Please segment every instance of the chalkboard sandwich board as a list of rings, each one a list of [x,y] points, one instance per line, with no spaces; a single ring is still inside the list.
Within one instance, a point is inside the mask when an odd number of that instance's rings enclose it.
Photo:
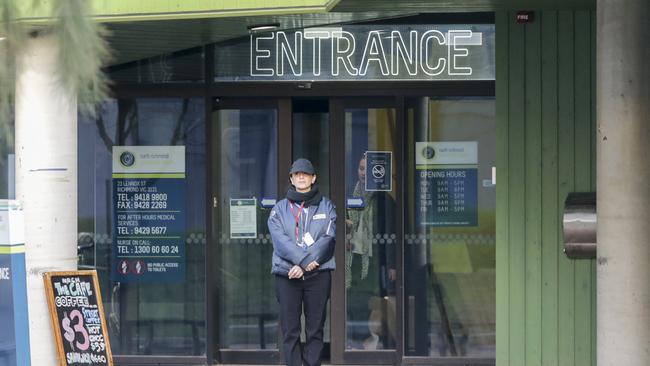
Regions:
[[[97,274],[95,270],[85,271],[46,272],[44,276],[45,287],[58,353],[58,362],[59,366],[92,365],[113,365],[112,357],[99,287]]]

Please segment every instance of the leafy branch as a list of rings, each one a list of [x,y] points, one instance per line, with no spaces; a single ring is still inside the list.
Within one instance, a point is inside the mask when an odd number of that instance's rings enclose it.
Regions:
[[[110,59],[110,52],[106,39],[108,32],[104,26],[96,22],[89,16],[88,1],[82,0],[52,0],[53,21],[47,25],[37,27],[19,19],[17,5],[20,0],[0,0],[0,37],[4,38],[0,42],[0,131],[4,135],[12,130],[10,118],[15,100],[16,60],[24,51],[28,37],[35,36],[44,31],[50,32],[58,43],[59,51],[57,63],[58,79],[64,89],[72,95],[77,96],[80,111],[93,116],[96,110],[95,105],[108,98],[109,82],[102,69]],[[36,6],[38,0],[32,0],[32,7]]]

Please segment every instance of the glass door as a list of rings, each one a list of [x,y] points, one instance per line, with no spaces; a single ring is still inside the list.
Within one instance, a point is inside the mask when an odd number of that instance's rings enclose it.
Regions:
[[[330,196],[330,142],[329,103],[327,98],[293,99],[260,99],[227,98],[216,101],[212,116],[212,176],[213,212],[212,235],[215,247],[213,253],[215,292],[215,352],[220,363],[247,364],[272,364],[282,362],[283,356],[279,348],[280,330],[274,279],[270,269],[273,246],[267,225],[268,216],[275,203],[285,197],[289,183],[288,172],[292,161],[301,157],[310,159],[318,172],[318,186],[323,195]],[[325,347],[323,359],[329,360],[330,322],[327,318],[324,337]]]
[[[337,267],[332,294],[332,362],[351,364],[451,363],[494,364],[495,350],[495,247],[496,199],[494,178],[496,150],[494,98],[417,98],[332,99],[331,104],[331,189],[339,214],[337,245]]]
[[[463,361],[469,364],[494,364],[496,336],[495,331],[495,239],[496,205],[495,180],[496,138],[495,105],[494,98],[437,98],[419,97],[408,99],[406,105],[406,152],[404,242],[404,356],[442,360],[450,363]]]
[[[289,160],[285,153],[287,144],[282,141],[284,135],[280,133],[287,118],[281,118],[285,101],[268,99],[244,100],[224,99],[217,101],[212,116],[212,203],[213,207],[212,234],[214,248],[211,263],[215,264],[213,271],[213,280],[215,284],[215,321],[216,353],[219,363],[276,363],[280,361],[280,353],[278,348],[279,320],[270,260],[273,248],[266,221],[271,209],[286,187],[278,173],[279,159]]]
[[[385,364],[395,364],[400,335],[397,314],[398,305],[397,296],[398,271],[397,250],[397,203],[400,190],[398,177],[400,140],[397,132],[398,114],[393,98],[375,98],[371,99],[349,99],[333,100],[334,110],[332,121],[335,126],[337,146],[333,151],[340,151],[339,160],[333,164],[339,168],[333,171],[334,179],[332,190],[340,196],[336,197],[340,221],[337,243],[337,272],[332,296],[333,307],[341,310],[332,314],[333,343],[332,358],[334,362]]]
[[[284,197],[288,186],[288,169],[293,159],[306,156],[317,168],[319,189],[335,203],[338,212],[336,261],[325,333],[324,362],[335,364],[467,363],[495,364],[495,182],[493,176],[495,161],[495,104],[493,98],[378,98],[222,99],[212,113],[212,208],[213,267],[216,352],[219,363],[269,364],[281,362],[278,312],[270,266],[273,247],[265,224],[273,204]]]

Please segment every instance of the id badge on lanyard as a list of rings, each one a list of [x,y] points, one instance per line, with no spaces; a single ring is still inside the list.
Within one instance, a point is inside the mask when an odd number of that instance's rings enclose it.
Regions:
[[[304,206],[305,202],[303,201],[297,213],[296,212],[294,208],[294,203],[290,201],[290,207],[295,220],[295,234],[296,242],[299,246],[302,242],[299,237],[299,230],[300,216],[302,213]]]

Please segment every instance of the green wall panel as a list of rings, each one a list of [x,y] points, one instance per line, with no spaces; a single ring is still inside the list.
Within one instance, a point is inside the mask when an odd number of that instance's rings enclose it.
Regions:
[[[574,124],[574,70],[573,13],[564,12],[559,14],[558,25],[558,60],[559,76],[558,103],[559,145],[558,149],[560,162],[559,167],[559,192],[558,201],[560,209],[563,204],[563,198],[566,194],[574,189]],[[574,262],[568,260],[560,254],[559,259],[559,282],[558,286],[559,300],[559,324],[561,328],[558,335],[559,349],[559,364],[574,365],[574,320],[575,316],[574,301]],[[562,249],[562,235],[560,230],[557,243],[557,251]]]
[[[514,365],[525,365],[526,340],[524,336],[518,332],[520,325],[526,322],[526,310],[525,306],[526,282],[525,274],[526,268],[525,246],[517,243],[525,243],[525,230],[521,230],[523,223],[518,221],[525,217],[525,185],[525,158],[524,154],[525,144],[525,112],[524,105],[525,85],[524,48],[525,44],[523,28],[514,28],[509,34],[510,43],[509,48],[510,77],[506,79],[509,84],[509,120],[515,120],[519,122],[510,124],[509,129],[508,142],[510,146],[509,157],[509,209],[508,218],[510,222],[509,229],[509,259],[507,264],[510,268],[509,296],[510,306],[510,325],[509,329],[510,357]]]
[[[542,98],[541,102],[542,120],[556,122],[545,124],[541,134],[542,154],[542,197],[541,209],[542,243],[548,242],[556,243],[561,234],[557,222],[557,213],[561,206],[558,197],[558,156],[557,152],[558,140],[558,79],[558,48],[557,33],[545,32],[542,35],[542,44],[546,46],[541,56],[541,73],[545,76],[542,80]],[[544,302],[542,309],[541,318],[545,320],[541,325],[541,339],[542,365],[558,365],[558,344],[557,339],[559,327],[558,322],[558,259],[561,254],[557,245],[542,245],[542,271],[541,276],[545,279],[542,283],[542,298]],[[558,21],[557,16],[543,16],[540,20],[542,29],[557,29]]]
[[[498,202],[497,243],[497,365],[527,366],[548,365],[595,365],[595,267],[592,260],[569,260],[562,252],[561,218],[564,200],[569,192],[595,190],[595,88],[594,81],[595,13],[591,11],[544,11],[536,13],[534,23],[515,24],[515,12],[497,12],[497,73],[496,91],[499,147],[497,189]]]

